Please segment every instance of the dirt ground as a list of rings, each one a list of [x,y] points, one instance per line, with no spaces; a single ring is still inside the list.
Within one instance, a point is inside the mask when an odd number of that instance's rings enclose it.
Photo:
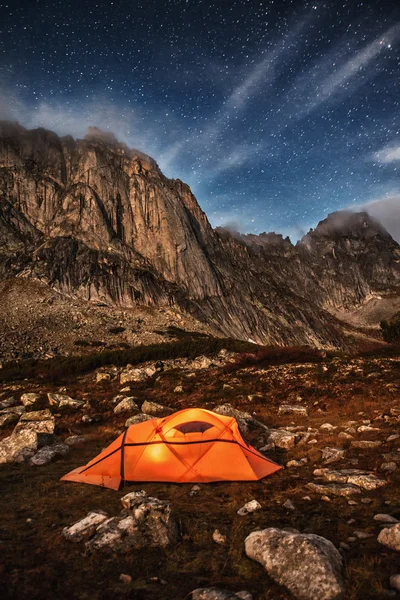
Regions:
[[[52,598],[105,599],[183,600],[197,587],[216,586],[236,591],[245,589],[252,593],[255,600],[289,600],[292,596],[268,577],[262,566],[246,557],[243,542],[251,531],[268,527],[289,527],[327,537],[337,547],[357,530],[372,534],[369,538],[348,543],[351,549],[342,551],[348,600],[373,600],[386,597],[390,575],[400,572],[399,555],[378,543],[379,524],[372,517],[378,513],[388,513],[400,519],[399,470],[387,476],[379,470],[385,454],[399,451],[400,439],[387,442],[387,437],[398,432],[400,421],[389,409],[400,408],[400,360],[399,356],[352,358],[343,356],[327,358],[319,363],[270,365],[263,363],[242,368],[240,362],[227,368],[196,371],[194,375],[177,370],[168,371],[139,384],[131,384],[131,392],[139,401],[152,400],[178,410],[185,407],[199,406],[210,409],[228,402],[238,409],[249,412],[269,427],[300,426],[318,429],[315,444],[298,444],[288,452],[268,451],[267,455],[284,466],[291,459],[308,458],[304,467],[284,469],[258,482],[244,482],[203,484],[197,496],[189,496],[192,484],[164,484],[152,483],[132,485],[117,492],[99,487],[60,481],[62,475],[91,459],[123,430],[126,417],[115,417],[110,400],[122,389],[117,379],[96,383],[94,372],[63,384],[71,398],[89,400],[93,411],[99,418],[99,423],[83,424],[78,413],[55,418],[60,440],[72,434],[83,434],[88,440],[48,466],[8,465],[0,467],[0,577],[3,598],[46,600]],[[126,554],[117,554],[110,551],[86,554],[83,544],[66,541],[61,535],[62,530],[95,509],[102,509],[115,516],[121,510],[120,499],[126,492],[140,489],[170,503],[179,521],[182,536],[178,545],[164,550],[148,548]],[[352,461],[358,460],[357,468],[367,469],[387,480],[387,485],[375,491],[365,492],[351,505],[348,498],[330,496],[329,502],[307,489],[306,484],[314,480],[313,469],[322,467],[321,449],[340,446],[345,449],[345,459],[330,466],[335,469],[352,467]],[[383,442],[379,448],[364,450],[350,448],[350,441],[338,441],[338,433],[344,430],[351,419],[356,429],[368,421],[379,430],[353,434],[355,439],[374,439]],[[3,384],[0,392],[5,397],[31,391],[43,393],[58,390],[57,385],[34,381]],[[278,407],[283,403],[299,404],[308,408],[309,416],[278,415]],[[236,511],[252,498],[258,500],[263,509],[245,516],[239,516]],[[266,442],[256,429],[248,435],[249,441],[258,449]],[[215,529],[228,536],[227,543],[220,547],[211,538]],[[126,585],[119,580],[121,574],[129,574],[133,581]],[[281,505],[290,498],[296,510],[288,510]],[[337,429],[327,431],[318,428],[328,422]],[[361,503],[360,497],[371,499],[369,504]],[[184,392],[173,391],[181,384]],[[11,434],[11,430],[5,430],[1,437]]]

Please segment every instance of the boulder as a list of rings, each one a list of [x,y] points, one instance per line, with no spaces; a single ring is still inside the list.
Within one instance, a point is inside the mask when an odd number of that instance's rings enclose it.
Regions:
[[[134,548],[163,547],[177,543],[179,536],[178,525],[173,515],[169,504],[156,498],[139,498],[135,501],[130,502],[130,508],[124,510],[117,516],[104,521],[96,530],[96,535],[86,543],[87,550],[92,551],[108,548],[114,551],[129,551]]]
[[[26,409],[30,410],[38,408],[38,407],[40,403],[40,395],[35,393],[25,393],[21,395],[21,400],[22,404],[26,407]]]
[[[361,493],[360,488],[354,485],[350,484],[344,484],[326,483],[326,484],[310,482],[305,486],[311,491],[323,495],[331,495],[345,497]]]
[[[258,424],[249,413],[235,409],[231,404],[227,403],[222,405],[214,407],[213,411],[218,414],[224,416],[234,417],[238,424],[239,428],[243,433],[247,433],[250,429],[254,429]]]
[[[88,438],[82,435],[73,435],[68,437],[64,440],[65,444],[71,447],[80,445],[86,442]]]
[[[139,413],[128,418],[125,423],[125,427],[127,427],[155,418],[150,415]]]
[[[312,473],[317,477],[321,478],[326,481],[338,483],[348,483],[369,491],[374,490],[387,485],[386,481],[379,478],[375,475],[362,470],[356,469],[330,470],[328,469],[317,469]]]
[[[271,578],[281,585],[285,586],[298,600],[338,600],[344,598],[345,590],[341,575],[342,559],[340,554],[330,541],[318,535],[295,533],[274,528],[270,528],[252,533],[245,539],[245,550],[248,557],[261,563]]]
[[[34,455],[39,448],[51,441],[51,437],[49,434],[39,433],[33,430],[26,429],[28,430],[22,430],[16,433],[14,432],[8,437],[4,439],[0,442],[0,464],[16,462],[14,463],[23,463]]]
[[[67,444],[61,443],[52,445],[44,446],[37,451],[33,457],[29,459],[29,464],[36,466],[42,466],[47,464],[51,462],[56,458],[60,456],[65,456],[70,452],[70,448]]]
[[[164,417],[169,415],[173,413],[175,410],[157,403],[145,400],[142,405],[141,409],[143,413],[157,417]]]
[[[351,448],[360,449],[373,449],[379,447],[382,443],[381,441],[361,440],[355,440],[351,442]]]
[[[117,414],[129,413],[131,414],[139,411],[139,409],[133,397],[126,397],[126,398],[120,401],[115,407],[113,413],[119,415]]]
[[[270,429],[268,436],[268,443],[273,444],[276,448],[284,450],[288,450],[293,449],[298,438],[297,434],[286,430],[274,429]]]
[[[145,381],[155,373],[156,369],[151,370],[151,369],[136,368],[127,368],[122,371],[120,375],[120,384],[122,385],[126,383],[133,382],[140,382]]]
[[[103,511],[99,510],[90,512],[82,519],[81,519],[71,526],[63,529],[62,534],[68,541],[79,542],[89,538],[95,534],[96,528],[108,518],[108,514]]]
[[[192,591],[191,596],[192,600],[252,600],[253,596],[248,592],[244,590],[237,592],[232,592],[227,590],[214,587],[210,587],[208,588],[199,588]]]
[[[13,407],[8,407],[1,410],[0,411],[0,415],[7,414],[14,414],[19,416],[25,413],[27,409],[23,406],[11,406]]]
[[[33,431],[39,433],[54,434],[55,426],[55,418],[48,409],[43,410],[27,412],[21,415],[21,417],[13,433],[16,434],[22,431]]]
[[[394,526],[383,528],[378,537],[378,542],[387,547],[391,549],[396,551],[400,551],[400,523],[392,525]]]
[[[346,451],[340,448],[329,447],[325,447],[322,451],[322,460],[324,464],[331,464],[339,461],[343,459]]]
[[[77,410],[82,407],[85,403],[84,401],[74,400],[69,396],[64,394],[54,393],[48,393],[48,398],[50,405],[58,409],[63,410]]]

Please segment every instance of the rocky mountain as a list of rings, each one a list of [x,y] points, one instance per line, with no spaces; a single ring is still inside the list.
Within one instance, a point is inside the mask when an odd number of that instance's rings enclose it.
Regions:
[[[15,123],[0,122],[0,280],[36,280],[77,299],[128,308],[140,306],[171,307],[211,327],[216,333],[263,343],[308,344],[319,346],[345,346],[352,334],[344,315],[362,307],[373,298],[387,299],[400,295],[400,247],[378,222],[365,213],[335,213],[322,222],[296,245],[276,234],[242,235],[212,228],[188,186],[180,181],[166,178],[153,159],[116,141],[113,137],[92,134],[83,139],[61,138],[46,129],[27,130]]]

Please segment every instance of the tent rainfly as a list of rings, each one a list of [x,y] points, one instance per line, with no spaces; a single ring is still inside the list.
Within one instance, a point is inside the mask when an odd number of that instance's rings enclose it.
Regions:
[[[283,468],[267,458],[246,442],[241,435],[236,419],[232,417],[222,416],[206,409],[192,408],[182,410],[164,418],[156,418],[131,426],[111,444],[85,466],[79,467],[62,477],[62,480],[91,484],[118,490],[122,484],[129,482],[149,482],[202,483],[220,481],[235,481],[258,480]]]

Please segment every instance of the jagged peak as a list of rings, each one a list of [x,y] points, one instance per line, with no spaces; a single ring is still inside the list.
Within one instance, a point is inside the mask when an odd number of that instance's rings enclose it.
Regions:
[[[350,238],[367,239],[371,239],[377,235],[387,240],[392,239],[390,235],[380,222],[364,211],[358,212],[347,210],[343,210],[329,214],[324,220],[320,221],[315,229],[311,229],[297,244],[308,244],[312,241],[327,239]]]

